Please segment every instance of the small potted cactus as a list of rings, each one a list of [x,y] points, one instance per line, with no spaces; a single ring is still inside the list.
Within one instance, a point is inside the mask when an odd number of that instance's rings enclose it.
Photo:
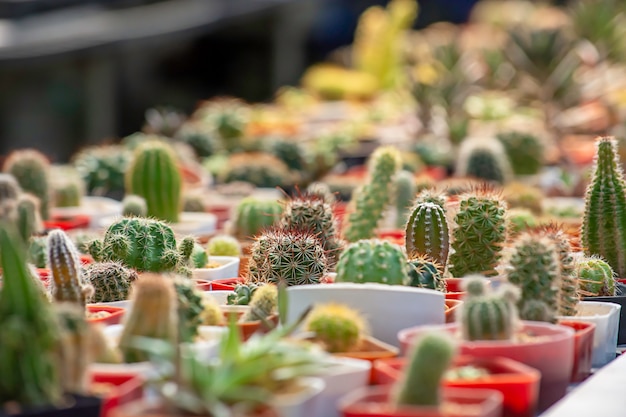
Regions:
[[[237,239],[228,235],[218,235],[209,239],[205,248],[199,245],[199,251],[203,252],[206,256],[196,256],[192,253],[193,266],[192,273],[193,279],[211,281],[218,279],[230,278],[238,276],[240,265],[241,245]]]

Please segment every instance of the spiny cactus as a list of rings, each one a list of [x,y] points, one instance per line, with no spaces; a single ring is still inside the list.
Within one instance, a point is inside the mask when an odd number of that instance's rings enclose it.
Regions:
[[[138,273],[132,269],[124,267],[120,262],[97,262],[89,265],[85,268],[85,272],[86,280],[94,287],[94,293],[90,301],[95,303],[112,302],[126,300],[128,299],[131,287],[134,281],[138,279]]]
[[[212,296],[208,295],[203,295],[203,308],[202,312],[200,316],[201,324],[205,326],[219,326],[223,325],[225,320],[223,311]]]
[[[434,289],[445,293],[447,289],[446,283],[443,277],[443,273],[444,267],[434,260],[426,256],[419,256],[408,260],[410,282],[407,284],[414,287]]]
[[[241,140],[245,132],[250,116],[247,104],[239,100],[225,97],[218,99],[209,101],[202,104],[193,114],[193,118],[202,122],[218,133],[222,141],[223,146],[229,152],[241,151]]]
[[[511,166],[502,144],[494,138],[476,138],[465,140],[460,147],[458,161],[456,169],[456,175],[460,177],[465,177],[476,178],[503,184],[511,180],[512,172]]]
[[[358,349],[367,331],[367,325],[361,314],[357,311],[343,304],[329,303],[315,306],[307,317],[305,324],[306,331],[315,333],[314,337],[317,342],[321,342],[326,350],[331,353],[352,352]]]
[[[46,157],[39,151],[32,149],[25,149],[12,152],[7,158],[4,164],[4,172],[11,174],[15,177],[23,191],[32,194],[38,198],[40,202],[40,211],[41,217],[45,220],[49,219],[50,213],[50,197],[51,191],[49,170],[50,172],[50,163]]]
[[[506,240],[506,232],[505,205],[496,194],[486,189],[479,189],[474,192],[461,196],[460,206],[454,220],[457,225],[453,232],[453,241],[451,245],[454,251],[449,258],[449,271],[455,277],[462,277],[469,274],[478,273],[490,276],[497,275],[495,268],[500,258],[501,251]]]
[[[207,250],[210,256],[224,256],[239,257],[241,254],[241,245],[238,240],[231,236],[225,235],[217,235],[211,238],[210,238],[207,244]]]
[[[85,182],[88,194],[98,195],[121,194],[124,190],[124,176],[133,154],[127,149],[120,145],[105,145],[107,146],[88,147],[78,152],[74,157],[72,162]]]
[[[436,205],[440,207],[445,210],[446,204],[446,195],[431,188],[427,188],[420,191],[415,198],[413,205],[415,207],[420,204],[425,203],[431,203]]]
[[[206,249],[202,245],[195,243],[192,251],[191,258],[191,266],[194,268],[205,268],[209,262],[209,255]]]
[[[561,275],[559,282],[560,288],[557,314],[563,316],[575,316],[577,313],[577,309],[579,301],[579,286],[577,280],[573,275],[574,271],[574,260],[572,254],[572,249],[569,238],[558,224],[552,224],[545,225],[539,229],[539,233],[552,240],[557,250]]]
[[[587,296],[616,296],[615,274],[610,265],[598,257],[583,257],[576,262],[573,274],[574,278],[578,280],[581,294]]]
[[[161,220],[174,223],[178,222],[179,214],[181,210],[181,197],[182,179],[173,149],[163,141],[151,140],[139,145],[135,151],[133,161],[126,174],[126,189],[127,193],[138,195],[146,200],[148,216]]]
[[[51,279],[51,294],[55,301],[60,302],[70,302],[76,304],[84,309],[86,303],[93,293],[94,289],[91,285],[83,282],[82,268],[78,252],[70,238],[62,230],[56,229],[49,232],[47,245],[48,249],[48,261],[50,269]]]
[[[85,193],[85,186],[82,178],[74,176],[63,179],[57,183],[53,183],[54,206],[59,207],[76,207],[80,206],[82,198]]]
[[[260,200],[253,197],[246,197],[236,206],[233,222],[233,234],[240,239],[249,239],[261,232],[263,229],[268,228],[278,222],[283,209],[279,202],[272,200]]]
[[[231,155],[224,170],[218,175],[218,179],[224,183],[239,181],[247,182],[258,187],[272,188],[277,187],[287,188],[293,186],[295,180],[294,176],[285,163],[273,155],[263,152],[245,152]]]
[[[187,277],[181,276],[173,276],[174,286],[177,298],[177,310],[179,319],[178,324],[180,328],[181,341],[186,342],[190,342],[194,340],[198,333],[198,327],[202,322],[202,316],[204,309],[204,296],[197,288],[193,280]]]
[[[400,167],[401,161],[399,152],[396,148],[389,146],[377,148],[370,158],[368,168],[371,177],[369,183],[355,191],[351,203],[351,211],[348,217],[348,223],[344,233],[345,238],[350,242],[355,242],[359,240],[372,238],[391,196],[391,187],[393,179]]]
[[[258,237],[251,249],[251,257],[248,267],[248,280],[252,282],[262,282],[278,284],[284,283],[288,286],[319,283],[328,271],[328,261],[321,243],[314,235],[309,232],[297,230],[279,229],[275,228],[266,231]]]
[[[248,283],[244,284],[237,284],[235,287],[234,292],[227,296],[227,305],[248,305],[254,293],[259,287],[259,285],[252,283]]]
[[[517,233],[531,229],[537,226],[538,221],[531,211],[526,209],[517,208],[515,209],[511,209],[506,212],[507,223],[509,227],[511,234]]]
[[[626,276],[626,184],[624,180],[617,151],[617,145],[614,137],[602,137],[597,140],[597,149],[591,182],[588,187],[585,198],[585,209],[581,233],[581,241],[586,255],[596,255],[602,257],[613,269],[620,276]]]
[[[267,319],[268,317],[276,312],[278,304],[278,290],[276,285],[272,284],[265,284],[260,286],[254,291],[249,304],[250,309],[242,316],[241,321],[243,322],[247,322]]]
[[[354,282],[359,283],[374,282],[392,285],[406,285],[409,281],[409,270],[407,258],[401,247],[390,242],[374,239],[370,240],[363,240],[350,244],[340,256],[337,266],[336,282]]]
[[[405,245],[409,258],[421,255],[428,256],[436,261],[445,267],[448,259],[449,245],[450,245],[448,224],[445,211],[441,206],[430,202],[419,203],[413,208],[406,225]]]
[[[175,139],[187,144],[193,148],[198,158],[206,158],[218,153],[222,148],[222,144],[220,139],[217,134],[204,124],[193,121],[182,125],[175,135]]]
[[[187,267],[195,241],[191,238],[185,238],[177,249],[176,240],[172,229],[164,223],[152,219],[130,218],[123,218],[111,225],[106,232],[103,240],[92,241],[89,246],[89,252],[96,262],[115,261],[121,262],[124,266],[135,269],[140,272],[164,272],[177,271],[182,274],[190,274]]]
[[[323,182],[313,182],[307,186],[306,190],[307,194],[316,195],[320,197],[327,203],[331,205],[337,201],[335,194],[331,190],[329,185]]]
[[[307,151],[299,141],[279,138],[274,138],[276,139],[270,140],[268,144],[264,144],[263,146],[270,153],[282,161],[289,169],[300,173],[305,174],[308,168],[307,155],[306,156]]]
[[[28,261],[38,268],[46,268],[48,261],[47,236],[34,236],[29,239],[28,254]]]
[[[126,195],[122,201],[122,215],[126,217],[147,217],[148,214],[146,201],[143,197],[136,195],[130,194]]]
[[[462,305],[458,321],[462,332],[463,339],[468,341],[485,340],[512,340],[519,323],[518,313],[515,305],[519,298],[519,290],[510,284],[503,284],[497,291],[492,293],[489,288],[489,284],[485,277],[480,275],[466,276],[463,287],[467,294]]]
[[[18,198],[16,210],[16,223],[21,236],[26,242],[31,236],[44,232],[44,225],[40,213],[40,203],[38,198],[32,195],[26,193],[19,196]]]
[[[133,308],[125,317],[122,334],[118,345],[122,353],[125,364],[145,361],[149,359],[146,352],[135,347],[136,338],[142,337],[162,340],[174,344],[177,340],[177,331],[178,321],[176,295],[173,281],[161,275],[149,273],[140,277],[135,284],[132,292]]]
[[[456,347],[449,336],[439,333],[430,333],[423,336],[417,343],[410,354],[410,358],[403,377],[393,388],[391,402],[397,406],[438,406],[441,402],[440,386],[444,374],[449,367],[456,352]]]
[[[14,176],[12,174],[0,173],[0,219],[9,219],[13,215],[17,205],[17,201],[22,191]]]
[[[513,131],[496,134],[496,137],[504,146],[507,155],[511,163],[513,171],[517,175],[533,175],[538,173],[543,164],[544,146],[540,139],[533,134]]]
[[[402,169],[396,176],[394,182],[395,204],[397,217],[396,220],[396,226],[400,228],[404,226],[412,201],[416,193],[417,189],[413,174],[413,173]]]

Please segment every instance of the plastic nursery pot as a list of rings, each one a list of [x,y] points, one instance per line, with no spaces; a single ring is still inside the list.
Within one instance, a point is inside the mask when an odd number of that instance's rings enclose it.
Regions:
[[[100,397],[71,394],[65,396],[64,401],[65,404],[58,407],[46,406],[29,409],[21,410],[14,412],[0,408],[0,415],[4,416],[7,415],[13,417],[100,417],[101,413],[103,400]]]
[[[109,306],[97,305],[87,305],[86,308],[88,314],[92,315],[100,312],[109,313],[101,317],[94,317],[92,318],[88,317],[87,320],[90,323],[97,323],[105,325],[112,325],[120,323],[124,315],[126,310],[121,307]]]
[[[90,390],[93,394],[102,397],[103,400],[101,413],[101,417],[108,417],[113,409],[122,405],[142,398],[143,394],[143,379],[133,374],[124,375],[120,374],[95,373],[91,375]]]
[[[171,417],[174,415],[185,417],[198,416],[178,411],[174,414],[171,409],[162,404],[160,404],[141,398],[111,409],[107,416],[101,416],[104,417]],[[237,414],[236,417],[280,417],[278,413],[272,408],[267,408],[265,409],[244,414]]]
[[[232,277],[238,274],[239,268],[240,258],[236,256],[235,257],[227,256],[210,256],[210,263],[214,263],[216,266],[209,268],[196,268],[192,269],[192,276],[194,279],[198,279],[210,281]]]
[[[245,282],[243,277],[237,277],[239,278],[234,278],[220,279],[211,281],[211,285],[210,290],[213,291],[233,291],[237,284]]]
[[[376,233],[379,239],[386,240],[401,246],[405,246],[405,231],[400,229],[391,229],[389,230],[381,230]]]
[[[210,291],[212,287],[211,282],[211,281],[200,279],[196,279],[195,278],[194,283],[197,289],[201,291]]]
[[[363,340],[358,350],[358,351],[334,353],[335,356],[346,357],[357,359],[367,360],[373,363],[377,360],[381,359],[398,357],[399,349],[370,336],[366,336]],[[372,383],[374,378],[373,369],[370,372],[370,383]]]
[[[464,278],[445,278],[447,292],[452,293],[462,292],[463,291],[462,287],[465,280]],[[487,278],[490,283],[492,288],[497,288],[501,282],[505,281],[504,277],[496,276]]]
[[[49,220],[44,221],[44,226],[46,230],[53,229],[61,229],[65,231],[83,228],[88,228],[90,224],[91,217],[87,215],[76,214],[69,216],[54,216]]]
[[[473,380],[454,380],[444,379],[442,384],[447,387],[471,388],[476,389],[491,389],[501,392],[503,396],[503,417],[535,417],[539,391],[540,372],[535,369],[508,358],[499,357],[478,359],[470,356],[457,356],[454,361],[452,368],[471,365],[489,370],[488,376]],[[374,363],[374,383],[388,385],[400,380],[407,361],[406,357],[380,360]]]
[[[446,309],[445,314],[445,323],[453,323],[456,318],[456,314],[463,302],[462,300],[446,299],[445,302]]]
[[[577,321],[573,318],[572,320],[559,319],[559,324],[565,326],[575,329],[574,344],[574,359],[571,382],[581,382],[590,375],[592,364],[592,358],[594,339],[595,324],[588,322]]]
[[[445,387],[442,391],[442,404],[438,407],[402,406],[398,407],[390,403],[390,386],[381,386],[379,387],[366,387],[356,390],[345,396],[339,402],[340,413],[345,417],[485,417],[500,417],[502,409],[502,393],[492,390],[455,388]]]
[[[466,293],[467,292],[446,292],[444,295],[446,300],[461,300],[465,297]]]
[[[244,322],[237,322],[237,326],[239,329],[242,339],[246,342],[255,332],[265,333],[272,329],[261,321],[257,320],[258,321]],[[226,324],[233,314],[238,321],[249,307],[247,306],[221,306],[225,319]],[[276,314],[268,316],[267,321],[273,325],[274,327],[278,325],[278,315]]]
[[[610,296],[588,297],[583,297],[582,299],[583,301],[606,302],[617,304],[621,306],[619,321],[618,337],[617,344],[619,345],[626,344],[626,295],[618,295],[616,296]]]
[[[564,396],[571,379],[574,360],[574,330],[569,327],[538,322],[522,321],[522,327],[517,335],[524,335],[522,339],[517,341],[464,341],[459,339],[459,354],[464,355],[469,355],[477,358],[504,357],[515,360],[536,369],[541,372],[541,380],[538,407],[539,411],[543,411]],[[459,333],[458,323],[439,326],[423,326],[402,330],[398,335],[402,352],[406,352],[413,345],[425,334],[432,331],[445,331],[457,337]]]

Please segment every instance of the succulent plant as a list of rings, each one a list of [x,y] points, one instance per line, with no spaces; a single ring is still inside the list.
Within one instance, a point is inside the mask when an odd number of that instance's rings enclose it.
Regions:
[[[213,297],[209,295],[205,295],[203,299],[203,308],[202,312],[200,316],[201,324],[207,326],[219,326],[223,325],[225,320],[223,311],[222,310]]]
[[[444,267],[436,261],[426,256],[418,256],[408,261],[410,279],[408,285],[415,287],[433,289],[445,293],[447,289],[446,283],[443,277],[443,273]]]
[[[251,197],[246,197],[236,206],[233,222],[233,234],[240,239],[249,239],[258,234],[264,229],[270,227],[279,221],[283,208],[279,202],[271,200],[262,200]]]
[[[456,170],[456,176],[463,177],[475,178],[502,184],[509,182],[512,176],[512,170],[510,162],[503,146],[499,141],[493,138],[474,138],[465,140],[461,145]]]
[[[126,187],[127,193],[138,195],[146,200],[148,216],[161,220],[174,223],[178,222],[179,214],[181,210],[181,198],[182,178],[177,164],[177,160],[172,148],[163,141],[149,140],[139,145],[135,151],[133,161],[126,174]]]
[[[336,269],[337,273],[335,282],[353,282],[358,283],[373,282],[394,285],[406,285],[409,281],[409,270],[407,257],[400,246],[387,241],[373,239],[371,240],[360,240],[349,245],[340,256]]]
[[[216,154],[221,151],[223,147],[219,135],[208,126],[205,124],[192,121],[182,125],[175,135],[175,139],[187,144],[192,147],[195,152],[197,157],[202,158],[206,158]]]
[[[52,184],[53,199],[55,207],[76,207],[80,206],[82,198],[85,193],[85,185],[81,177],[74,175],[67,175],[69,176],[57,182],[53,181]]]
[[[183,212],[197,212],[202,213],[206,211],[203,197],[196,193],[191,194],[187,194],[183,195]]]
[[[18,197],[21,195],[22,191],[14,176],[10,174],[0,173],[0,219],[7,219],[14,215],[17,204]]]
[[[48,257],[47,236],[34,236],[29,239],[28,252],[28,261],[38,268],[46,268],[48,261]]]
[[[264,144],[263,146],[270,153],[286,164],[286,165],[290,170],[298,172],[302,174],[306,174],[308,169],[308,163],[306,155],[306,150],[300,142],[293,140],[278,138],[270,140],[268,144]]]
[[[44,225],[40,213],[40,203],[38,198],[25,192],[18,197],[16,209],[16,216],[15,220],[21,236],[26,242],[31,236],[44,232]]]
[[[88,265],[85,270],[86,281],[90,283],[94,290],[93,296],[91,297],[90,302],[97,303],[111,302],[128,300],[132,284],[138,279],[138,273],[132,269],[125,267],[120,262],[97,262]]]
[[[241,321],[246,322],[261,320],[265,320],[277,311],[278,303],[278,290],[276,285],[270,283],[258,286],[256,290],[252,294],[249,304],[250,309],[242,316]]]
[[[396,226],[400,228],[405,226],[407,215],[410,209],[411,203],[417,193],[417,189],[413,174],[413,173],[402,169],[396,176],[394,182],[396,216]]]
[[[314,339],[318,342],[322,343],[325,349],[331,353],[355,352],[360,346],[364,337],[367,332],[367,326],[365,320],[359,312],[343,304],[331,303],[315,305],[307,317],[304,325],[306,331],[314,333]]]
[[[511,164],[513,171],[516,175],[532,175],[537,174],[543,165],[544,155],[544,145],[538,137],[532,134],[514,131],[499,133],[496,137],[504,146],[507,155]]]
[[[331,191],[330,187],[327,183],[321,182],[313,182],[308,185],[305,192],[311,195],[316,195],[322,198],[327,204],[333,205],[337,200],[335,194]]]
[[[126,217],[147,217],[148,213],[146,200],[142,197],[137,195],[129,194],[124,197],[122,201],[122,215]]]
[[[533,228],[538,225],[538,221],[534,214],[530,211],[526,209],[515,208],[507,211],[506,213],[507,223],[509,227],[509,231],[513,234],[528,230]]]
[[[224,256],[239,257],[242,252],[241,245],[237,239],[231,236],[227,235],[217,235],[211,238],[210,238],[207,244],[207,250],[210,256]]]
[[[224,183],[239,181],[247,182],[258,187],[271,188],[278,187],[287,188],[293,186],[295,179],[293,174],[285,163],[273,155],[265,152],[247,152],[230,155],[225,168],[218,176],[219,180]]]
[[[45,220],[49,219],[50,215],[50,202],[51,192],[50,177],[49,173],[50,169],[50,163],[46,157],[39,151],[32,149],[25,149],[12,152],[5,161],[3,166],[4,172],[13,175],[16,179],[24,192],[30,193],[38,198],[40,202],[40,211],[41,217]]]
[[[590,296],[616,296],[616,287],[615,274],[610,265],[598,257],[584,257],[576,261],[573,276],[579,283],[581,295]]]
[[[203,103],[193,114],[193,118],[199,120],[218,133],[222,141],[223,147],[230,153],[240,151],[242,148],[241,140],[245,133],[249,120],[249,112],[246,104],[239,100],[230,98],[222,98]]]
[[[205,268],[209,262],[209,254],[207,250],[201,245],[195,242],[190,259],[192,268]]]
[[[184,342],[190,342],[194,340],[198,333],[198,328],[202,322],[202,316],[204,309],[204,296],[197,288],[194,281],[188,277],[180,276],[173,276],[174,286],[177,298],[177,310],[179,319],[178,321],[180,340]]]
[[[563,316],[576,316],[579,299],[579,287],[578,282],[573,275],[575,266],[572,250],[569,237],[558,224],[552,223],[541,227],[538,232],[552,240],[557,250],[561,275],[559,282],[560,287],[558,307],[557,314]]]
[[[132,153],[124,147],[119,145],[104,145],[106,146],[89,147],[82,150],[75,155],[73,159],[73,164],[76,168],[85,182],[88,194],[96,195],[109,195],[122,194],[125,188],[124,181],[125,173],[132,157]]]
[[[247,283],[243,284],[237,284],[235,287],[234,292],[227,296],[227,305],[248,305],[254,293],[258,289],[259,285],[252,283]]]
[[[428,202],[418,203],[414,208],[413,208],[406,224],[405,245],[409,258],[424,255],[429,257],[445,267],[448,259],[449,248],[450,244],[448,224],[445,209],[434,203]]]
[[[83,230],[78,230],[73,232],[71,236],[76,247],[80,254],[84,254],[86,255],[89,253],[88,248],[89,244],[94,240],[100,237],[99,233],[85,229]]]

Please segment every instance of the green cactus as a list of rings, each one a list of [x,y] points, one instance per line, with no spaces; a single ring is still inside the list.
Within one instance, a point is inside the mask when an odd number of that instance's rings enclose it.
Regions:
[[[49,173],[50,169],[50,163],[46,157],[39,151],[32,149],[25,149],[12,152],[7,158],[4,164],[4,172],[8,173],[14,176],[24,192],[30,193],[38,198],[40,202],[40,212],[41,216],[44,220],[48,220],[50,216],[50,196],[51,192],[50,177]]]
[[[240,239],[249,239],[259,234],[262,230],[270,227],[279,221],[283,208],[279,202],[271,200],[260,200],[253,197],[246,197],[236,207],[232,226],[234,235]]]
[[[176,271],[181,274],[186,275],[191,274],[187,267],[194,244],[193,238],[185,238],[177,249],[174,233],[170,227],[157,220],[137,218],[123,218],[111,225],[106,232],[103,240],[92,241],[89,246],[89,252],[96,262],[119,261],[125,266],[141,272],[169,272]]]
[[[408,256],[413,257],[420,255],[428,256],[445,267],[448,259],[449,247],[449,233],[448,224],[445,211],[442,207],[434,203],[428,202],[419,203],[413,208],[406,225],[405,245]]]
[[[206,249],[202,245],[195,243],[192,251],[191,258],[191,264],[193,268],[205,268],[209,262],[209,255]]]
[[[397,406],[439,406],[441,402],[440,386],[442,378],[449,367],[456,352],[456,348],[450,337],[444,334],[436,333],[430,333],[423,336],[417,343],[410,354],[410,359],[402,379],[393,387],[391,402]]]
[[[616,287],[615,274],[610,265],[598,257],[584,257],[576,261],[573,275],[580,285],[580,291],[583,296],[616,296]]]
[[[175,344],[177,340],[177,334],[178,320],[176,295],[173,280],[157,274],[148,273],[143,275],[135,284],[132,295],[133,307],[130,313],[126,315],[121,336],[118,345],[125,363],[132,363],[145,361],[149,359],[146,350],[135,348],[135,343],[138,337],[152,338]]]
[[[19,231],[23,239],[26,241],[32,236],[44,232],[44,226],[40,214],[40,203],[38,198],[32,195],[26,193],[19,196],[18,198],[16,210],[16,223]]]
[[[538,232],[552,240],[557,250],[561,275],[559,282],[560,286],[559,298],[557,314],[561,316],[576,316],[579,300],[579,283],[573,275],[575,267],[574,260],[572,254],[572,249],[569,238],[558,224],[549,224],[543,226]]]
[[[392,285],[405,285],[409,283],[409,268],[407,258],[401,247],[390,242],[373,239],[371,240],[363,240],[350,244],[341,255],[337,264],[337,270],[336,282],[354,282],[359,283],[374,282]]]
[[[254,293],[259,287],[259,285],[252,283],[247,283],[245,284],[237,284],[235,287],[234,292],[227,296],[227,305],[248,305]]]
[[[413,204],[414,208],[415,207],[420,204],[425,203],[431,203],[436,205],[440,207],[445,210],[446,206],[446,195],[441,193],[431,188],[426,189],[422,189],[417,195]]]
[[[10,174],[0,173],[0,219],[8,219],[13,217],[17,205],[17,201],[22,192],[20,187],[15,178]]]
[[[71,178],[65,178],[58,183],[53,183],[54,205],[57,207],[76,207],[80,206],[82,198],[85,193],[85,186],[83,180],[79,177]]]
[[[250,118],[248,109],[246,104],[240,100],[229,98],[223,98],[204,103],[193,115],[193,118],[199,120],[212,130],[216,131],[222,140],[223,146],[230,153],[240,151],[242,147],[241,140],[245,133]]]
[[[224,324],[224,313],[213,297],[209,295],[205,295],[203,298],[203,310],[200,316],[201,324],[205,326],[220,326]]]
[[[269,144],[264,143],[263,147],[267,149],[270,153],[285,163],[290,170],[296,171],[302,173],[306,173],[308,166],[306,155],[306,150],[300,142],[293,140],[278,138],[269,141]]]
[[[122,215],[126,217],[147,217],[148,213],[146,200],[142,197],[137,195],[130,194],[126,195],[122,201]]]
[[[88,366],[91,362],[95,353],[90,341],[91,334],[90,325],[87,321],[84,310],[75,304],[65,302],[55,305],[55,314],[58,321],[61,335],[59,346],[57,351],[60,374],[60,379],[63,392],[77,394],[87,394],[89,382]]]
[[[241,246],[238,240],[231,236],[227,235],[217,235],[211,238],[210,238],[207,244],[207,250],[210,256],[222,256],[239,257],[242,251]]]
[[[174,138],[192,147],[198,158],[206,158],[216,154],[222,150],[222,144],[220,139],[217,134],[203,124],[195,122],[187,122],[178,130]]]
[[[139,145],[135,151],[133,161],[126,174],[126,189],[127,193],[138,195],[146,200],[148,216],[161,220],[174,223],[178,222],[179,214],[181,210],[181,198],[182,178],[177,164],[177,160],[173,149],[163,141],[155,140],[149,140]]]
[[[314,333],[314,337],[316,341],[322,343],[327,351],[331,353],[335,353],[352,352],[357,350],[361,344],[366,332],[366,325],[365,321],[359,312],[345,305],[333,303],[315,305],[307,318],[304,324],[306,331]]]
[[[624,180],[617,151],[617,145],[615,139],[611,137],[603,137],[598,139],[596,157],[591,181],[587,189],[585,200],[585,209],[581,233],[581,242],[586,256],[597,255],[609,263],[618,276],[626,276],[626,184]]]
[[[128,300],[131,286],[138,278],[137,272],[132,269],[124,267],[120,262],[97,262],[89,265],[85,268],[85,274],[87,282],[91,284],[94,289],[94,293],[89,302],[97,303],[110,302]]]
[[[206,211],[203,197],[200,195],[195,193],[193,194],[185,194],[183,197],[183,212],[197,212],[202,213]]]
[[[99,233],[91,231],[85,229],[83,230],[75,231],[72,235],[73,241],[76,247],[80,254],[87,255],[89,252],[88,247],[91,242],[96,239],[100,237]]]
[[[419,256],[408,260],[410,282],[407,284],[410,286],[437,290],[445,293],[447,290],[447,286],[443,276],[444,267],[436,261],[424,256]]]
[[[319,283],[328,271],[328,262],[322,245],[314,235],[307,231],[282,229],[275,228],[266,231],[256,239],[251,250],[251,258],[248,265],[248,280],[257,283],[261,282],[279,284],[285,283],[287,286]]]
[[[34,236],[29,239],[28,254],[28,261],[33,264],[37,268],[46,268],[48,261],[47,236]]]
[[[265,152],[245,152],[230,155],[225,168],[218,176],[219,180],[224,183],[228,183],[238,181],[246,182],[255,185],[256,187],[271,188],[277,187],[286,188],[293,186],[295,180],[294,176],[285,163],[273,155]]]
[[[276,285],[272,284],[265,284],[257,287],[257,288],[253,293],[249,305],[250,309],[242,316],[241,321],[244,322],[248,322],[260,320],[265,320],[277,311],[278,301],[278,290]]]
[[[538,225],[538,221],[531,211],[527,209],[516,208],[508,210],[506,214],[507,222],[511,234],[519,233],[536,227]]]
[[[519,300],[519,292],[517,288],[509,284],[502,284],[494,294],[489,289],[489,282],[482,275],[465,276],[464,289],[467,293],[462,306],[458,320],[462,333],[463,339],[468,341],[487,340],[512,340],[517,329],[519,320],[515,303]]]
[[[93,294],[94,289],[91,285],[84,282],[81,263],[78,253],[73,243],[66,233],[59,229],[49,232],[47,245],[48,249],[48,261],[50,269],[51,279],[51,284],[50,288],[53,299],[57,302],[70,302],[76,304],[84,309],[87,301]]]
[[[400,168],[401,162],[400,153],[395,147],[385,146],[376,149],[370,158],[368,168],[371,179],[366,185],[356,190],[351,201],[352,209],[347,219],[348,223],[344,231],[345,238],[350,242],[355,242],[359,240],[372,238],[379,222],[382,218],[386,207],[391,197],[391,189],[394,177]]]
[[[89,147],[82,150],[75,155],[72,162],[84,181],[86,186],[87,192],[94,195],[122,195],[125,189],[124,180],[125,173],[129,165],[132,158],[132,153],[125,147],[118,145],[107,145],[103,146]]]
[[[545,197],[541,189],[533,186],[518,182],[512,182],[503,187],[503,196],[509,208],[522,208],[530,210],[534,215],[541,215],[543,211],[543,202]]]
[[[410,209],[411,203],[415,196],[417,189],[413,174],[413,173],[402,169],[396,176],[394,181],[395,203],[397,217],[396,218],[396,227],[401,228],[405,226],[407,215]]]
[[[468,139],[463,142],[460,148],[456,171],[456,176],[463,177],[475,178],[502,184],[509,182],[512,176],[512,169],[509,161],[502,144],[497,140],[493,138],[478,138],[474,139]]]
[[[532,175],[537,174],[543,165],[544,145],[538,137],[529,133],[512,131],[498,134],[496,137],[503,145],[510,162],[513,170],[516,175]]]
[[[335,194],[331,190],[329,185],[325,183],[321,182],[311,182],[306,189],[306,193],[312,195],[316,195],[320,197],[327,203],[331,205],[335,204],[337,200]]]
[[[454,251],[449,257],[449,271],[455,277],[462,277],[469,274],[478,273],[488,276],[492,276],[497,274],[495,269],[500,258],[501,251],[506,240],[506,233],[505,204],[492,192],[487,189],[479,189],[474,192],[461,196],[459,209],[454,220],[457,225],[453,232],[453,241],[451,245]]]
[[[181,276],[176,276],[173,278],[177,301],[177,310],[178,314],[181,339],[184,342],[190,342],[194,340],[198,333],[198,328],[202,323],[202,316],[204,309],[204,298],[202,293],[197,289],[194,281],[187,277]]]

